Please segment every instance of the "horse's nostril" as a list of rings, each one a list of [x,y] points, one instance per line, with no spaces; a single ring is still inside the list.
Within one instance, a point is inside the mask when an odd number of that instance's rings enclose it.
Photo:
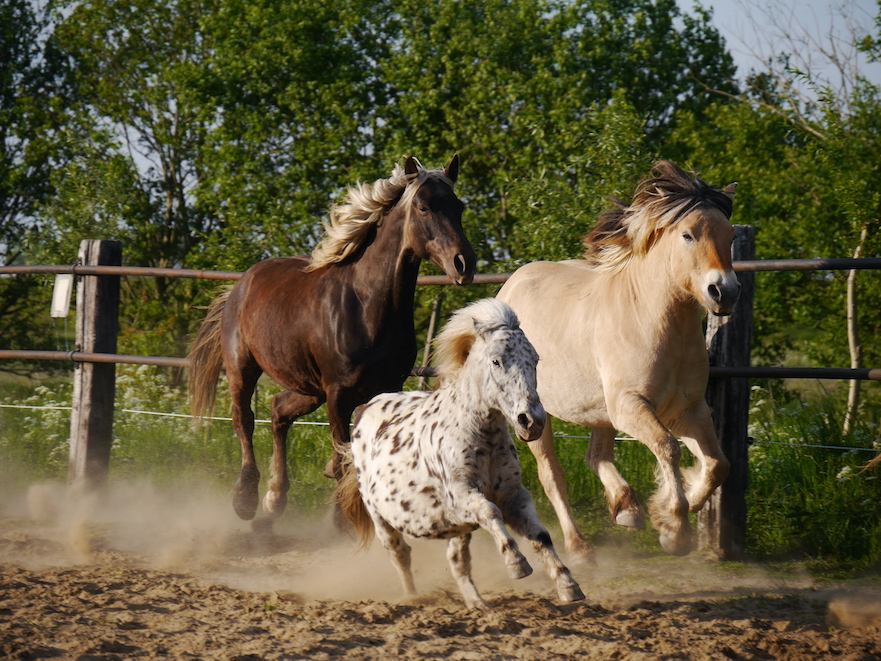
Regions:
[[[528,415],[524,414],[520,414],[518,417],[518,422],[522,428],[527,429],[529,428],[531,421]]]
[[[454,263],[456,270],[460,275],[465,273],[467,267],[465,258],[460,254],[454,259]]]
[[[714,284],[708,286],[708,293],[711,299],[717,302],[721,300],[721,292],[718,286]]]

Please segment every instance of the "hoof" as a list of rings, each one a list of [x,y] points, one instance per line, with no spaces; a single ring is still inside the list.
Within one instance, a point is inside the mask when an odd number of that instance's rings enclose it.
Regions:
[[[492,610],[491,606],[481,598],[475,600],[466,601],[466,608],[470,611],[474,611],[483,612],[487,611]]]
[[[268,518],[273,520],[279,518],[286,508],[287,502],[287,493],[275,493],[268,491],[264,497],[262,505],[264,515]]]
[[[681,535],[677,538],[662,534],[659,537],[659,541],[663,549],[668,553],[675,556],[683,556],[688,555],[691,551],[691,539],[690,535]]]
[[[584,600],[585,596],[579,585],[572,580],[571,584],[559,589],[558,590],[558,597],[562,602],[567,603]]]
[[[566,553],[569,564],[575,566],[596,566],[596,557],[593,549],[585,539],[578,539],[566,544]]]
[[[243,488],[237,483],[233,500],[233,506],[236,513],[242,520],[250,520],[254,518],[258,507],[259,501],[256,485],[252,488]]]
[[[531,575],[533,573],[533,569],[525,558],[521,556],[517,562],[507,565],[509,577],[513,579],[521,579]]]
[[[616,515],[615,520],[616,525],[631,529],[640,530],[644,530],[646,526],[645,522],[645,518],[642,512],[630,510],[622,510]]]

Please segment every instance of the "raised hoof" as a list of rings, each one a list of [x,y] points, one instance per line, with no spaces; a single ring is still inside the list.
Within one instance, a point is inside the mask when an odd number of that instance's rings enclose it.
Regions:
[[[525,558],[521,556],[517,562],[507,565],[509,577],[513,579],[521,579],[529,576],[533,573],[533,569]]]
[[[571,584],[563,587],[558,590],[558,596],[561,601],[567,603],[584,600],[585,596],[579,585],[572,580]]]
[[[235,490],[233,501],[233,506],[236,513],[242,520],[250,520],[255,517],[259,502],[259,499],[256,485],[252,488],[242,488],[241,484],[237,483]]]
[[[683,556],[688,555],[691,551],[691,539],[690,535],[683,535],[676,538],[662,534],[659,537],[659,541],[663,549],[669,554],[676,556]]]
[[[615,520],[616,525],[631,529],[640,530],[644,530],[646,526],[644,515],[640,512],[636,512],[631,510],[626,510],[618,513]]]
[[[264,515],[268,518],[272,520],[279,518],[286,509],[287,501],[287,493],[275,493],[269,491],[264,495],[262,506]]]

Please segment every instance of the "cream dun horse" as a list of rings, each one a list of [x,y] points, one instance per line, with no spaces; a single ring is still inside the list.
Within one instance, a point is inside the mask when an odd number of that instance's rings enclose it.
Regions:
[[[730,466],[722,452],[704,396],[710,370],[702,328],[703,309],[714,315],[730,315],[741,289],[732,268],[731,248],[734,232],[730,219],[736,183],[720,191],[665,160],[655,166],[652,177],[640,183],[630,205],[619,204],[601,216],[598,225],[585,239],[586,252],[583,260],[531,263],[516,271],[497,295],[516,311],[523,329],[541,357],[537,370],[539,395],[549,415],[593,428],[586,460],[603,482],[612,518],[620,526],[644,528],[645,516],[632,488],[614,466],[614,438],[619,430],[646,444],[658,460],[658,488],[650,503],[650,516],[665,551],[681,556],[690,552],[692,543],[688,512],[698,511],[727,474]],[[539,478],[561,522],[569,555],[590,557],[592,550],[577,528],[567,499],[565,479],[557,458],[549,419],[540,440],[528,444],[537,459]],[[679,439],[695,454],[695,466],[682,471]]]

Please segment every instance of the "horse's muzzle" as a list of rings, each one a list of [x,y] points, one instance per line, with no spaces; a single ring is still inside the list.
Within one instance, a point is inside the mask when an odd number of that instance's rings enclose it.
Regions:
[[[726,316],[731,314],[741,292],[742,286],[733,274],[730,277],[722,276],[715,282],[708,285],[706,293],[709,311],[716,316]]]
[[[536,440],[541,437],[543,431],[545,426],[546,415],[543,411],[540,414],[531,412],[529,413],[522,413],[518,416],[516,428],[516,435],[521,441],[528,442]]]

